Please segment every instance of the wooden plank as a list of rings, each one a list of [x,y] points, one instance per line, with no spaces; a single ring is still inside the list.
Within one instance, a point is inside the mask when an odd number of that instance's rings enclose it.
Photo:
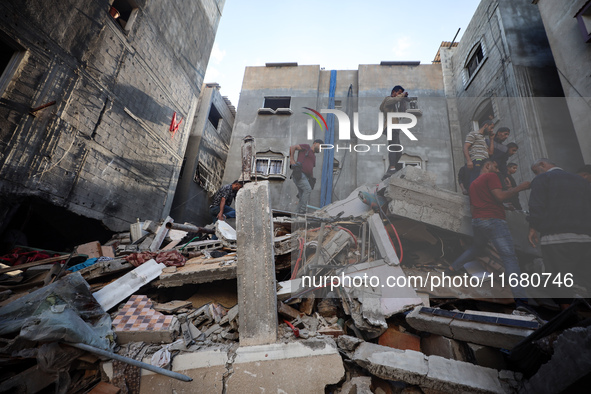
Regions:
[[[23,264],[16,266],[5,268],[0,269],[0,274],[19,270],[23,270],[28,268],[45,264],[52,263],[67,259],[71,256],[71,257],[75,257],[79,254],[72,254],[74,255],[68,255],[58,256],[37,261]]]

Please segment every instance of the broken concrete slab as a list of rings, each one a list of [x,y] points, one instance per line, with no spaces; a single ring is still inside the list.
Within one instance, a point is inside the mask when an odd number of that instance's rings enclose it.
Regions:
[[[237,270],[239,307],[241,312],[239,316],[240,336],[240,346],[250,346],[274,343],[277,339],[277,331],[278,323],[274,252],[273,245],[273,229],[270,203],[269,181],[263,181],[256,183],[247,183],[238,193],[236,201],[237,215],[240,219],[237,223],[237,242],[238,264]]]
[[[109,284],[93,294],[94,298],[98,301],[105,311],[108,311],[116,305],[134,293],[144,285],[150,282],[159,276],[165,267],[163,263],[157,263],[153,258],[120,278]]]
[[[383,379],[401,381],[414,385],[418,385],[423,388],[445,392],[496,393],[505,393],[501,385],[497,371],[460,361],[450,360],[436,356],[426,356],[421,353],[410,350],[403,351],[365,342],[359,345],[354,352],[353,359],[356,363],[365,368],[372,374]]]
[[[153,308],[153,303],[147,296],[139,295],[132,295],[127,303],[118,312],[112,324],[113,330],[117,335],[118,343],[122,344],[132,342],[163,343],[170,343],[174,341],[179,331],[179,326],[177,318],[171,315],[164,315]]]
[[[224,375],[228,373],[226,364],[229,360],[226,347],[189,353],[182,353],[174,357],[172,361],[172,371],[179,372],[192,378],[193,382],[183,382],[161,375],[156,374],[146,370],[141,371],[140,393],[170,393],[174,392],[185,393],[219,393],[223,392],[224,382]],[[109,368],[107,364],[104,369],[109,376]],[[145,362],[149,362],[149,359],[144,359]]]
[[[177,287],[186,284],[192,284],[207,283],[219,280],[236,278],[237,266],[237,262],[235,258],[224,258],[214,259],[210,260],[218,260],[210,262],[204,259],[192,259],[187,261],[183,267],[167,267],[171,270],[165,270],[160,276],[158,280],[154,282],[154,286],[160,287]]]
[[[378,249],[380,255],[387,264],[394,265],[400,264],[399,259],[393,247],[387,232],[382,221],[379,214],[373,214],[368,219],[369,224],[372,236]]]
[[[290,393],[294,392],[311,393],[319,393],[324,391],[326,385],[338,383],[345,373],[341,357],[333,343],[326,341],[301,341],[284,344],[275,344],[246,347],[240,347],[236,350],[224,348],[180,354],[172,360],[172,371],[179,372],[193,378],[193,382],[181,382],[142,369],[140,393],[183,392],[219,392],[234,393],[257,392]]]
[[[338,383],[345,373],[341,358],[333,341],[307,340],[283,344],[276,344],[246,347],[239,347],[236,352],[236,358],[233,364],[233,373],[227,379],[227,393],[262,392],[286,392],[319,393],[324,391],[326,385]],[[294,376],[301,377],[294,380]]]
[[[434,308],[418,307],[407,315],[406,320],[409,325],[417,330],[445,336],[454,339],[498,348],[511,349],[537,329],[538,324],[533,317],[528,317],[476,311],[454,312]]]
[[[386,197],[390,199],[389,210],[392,214],[435,226],[442,229],[471,236],[472,232],[470,207],[468,197],[461,194],[437,188],[430,180],[431,176],[424,170],[409,166],[390,177],[385,193]]]

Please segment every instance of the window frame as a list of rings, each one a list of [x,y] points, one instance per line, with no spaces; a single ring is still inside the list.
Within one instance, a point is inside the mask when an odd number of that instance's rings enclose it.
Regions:
[[[258,110],[258,114],[263,115],[275,115],[273,114],[282,115],[289,115],[293,114],[293,110],[291,108],[292,100],[292,96],[264,96],[263,106]],[[274,100],[289,100],[288,106],[279,106],[286,103],[277,103],[276,105],[272,105]]]
[[[276,179],[283,180],[287,178],[287,157],[281,153],[277,153],[270,151],[265,152],[257,153],[252,162],[251,174],[251,178]],[[269,174],[269,169],[273,167],[271,167],[271,161],[281,161],[281,173],[277,173]],[[267,160],[266,169],[266,173],[261,173],[257,172],[257,162]]]
[[[474,44],[464,62],[464,65],[461,73],[464,86],[464,89],[467,90],[469,86],[481,69],[488,58],[488,52],[483,40],[479,40],[476,44]],[[480,51],[482,53],[482,57],[476,66],[470,74],[468,66],[472,61],[477,56]]]

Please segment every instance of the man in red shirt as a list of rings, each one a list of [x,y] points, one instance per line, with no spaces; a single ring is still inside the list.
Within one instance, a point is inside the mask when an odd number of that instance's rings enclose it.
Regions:
[[[515,253],[513,240],[506,221],[503,203],[520,192],[530,187],[530,182],[526,181],[515,187],[504,190],[497,174],[499,171],[496,162],[487,159],[483,162],[480,175],[470,186],[469,190],[474,238],[474,244],[461,255],[452,265],[450,272],[457,273],[469,262],[479,255],[484,254],[484,249],[490,240],[501,258],[507,276],[521,273],[518,261]],[[526,302],[526,293],[522,287],[513,287],[512,291],[518,304]]]
[[[316,162],[315,152],[316,153],[320,152],[320,146],[325,143],[319,139],[315,139],[312,146],[305,144],[301,144],[290,146],[290,166],[293,172],[292,177],[298,190],[298,195],[299,201],[297,209],[297,213],[305,214],[309,200],[310,195],[314,187],[315,179],[313,176],[313,172]],[[295,154],[298,150],[298,155],[296,161]]]

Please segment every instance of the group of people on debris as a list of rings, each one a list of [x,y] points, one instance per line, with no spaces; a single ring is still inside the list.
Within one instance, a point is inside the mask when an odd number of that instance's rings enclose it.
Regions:
[[[564,310],[572,301],[573,290],[564,284],[565,275],[581,288],[591,290],[591,165],[585,165],[575,173],[569,173],[548,159],[542,158],[533,163],[531,170],[535,176],[532,181],[524,181],[518,185],[512,175],[517,171],[517,164],[507,162],[519,149],[516,143],[503,144],[511,134],[508,127],[500,127],[495,133],[493,120],[486,120],[479,129],[468,134],[463,148],[466,164],[460,171],[458,178],[463,193],[469,195],[471,209],[474,244],[454,261],[447,272],[452,275],[463,274],[463,266],[484,252],[484,248],[491,242],[501,258],[506,274],[521,278],[521,272],[515,251],[513,238],[506,221],[505,210],[522,210],[517,194],[529,189],[529,242],[534,248],[541,244],[545,272],[551,274],[551,293]],[[511,286],[518,308],[530,311],[526,291],[518,280],[515,286]]]
[[[462,192],[470,198],[474,239],[473,245],[454,261],[447,272],[452,275],[463,274],[463,266],[483,252],[490,240],[499,254],[507,275],[521,274],[512,236],[506,221],[505,210],[522,210],[518,194],[523,191],[530,190],[529,204],[529,228],[528,240],[533,247],[541,246],[545,270],[554,275],[572,274],[575,283],[584,288],[591,283],[591,165],[585,165],[574,174],[566,171],[548,159],[542,158],[533,163],[531,169],[535,176],[533,180],[517,184],[513,176],[517,170],[517,164],[508,160],[520,149],[515,142],[505,144],[512,131],[507,127],[500,127],[496,130],[494,120],[485,120],[479,129],[468,133],[463,148],[466,165],[459,170],[458,178]],[[310,195],[316,181],[312,173],[316,163],[316,155],[324,142],[317,138],[312,144],[298,144],[290,147],[290,166],[293,180],[298,190],[298,200],[297,213],[306,213]],[[229,206],[244,182],[235,181],[230,185],[225,185],[214,196],[210,211],[214,220],[222,220],[226,217],[235,217],[235,210]],[[409,95],[402,86],[396,85],[380,105],[380,112],[405,112]],[[519,309],[529,309],[526,291],[519,283],[511,288]],[[389,168],[382,179],[386,179],[400,169],[401,152],[388,152]],[[399,130],[393,130],[389,144],[400,144]],[[573,300],[569,297],[557,299],[563,309]],[[572,295],[563,285],[559,290],[560,294]]]

